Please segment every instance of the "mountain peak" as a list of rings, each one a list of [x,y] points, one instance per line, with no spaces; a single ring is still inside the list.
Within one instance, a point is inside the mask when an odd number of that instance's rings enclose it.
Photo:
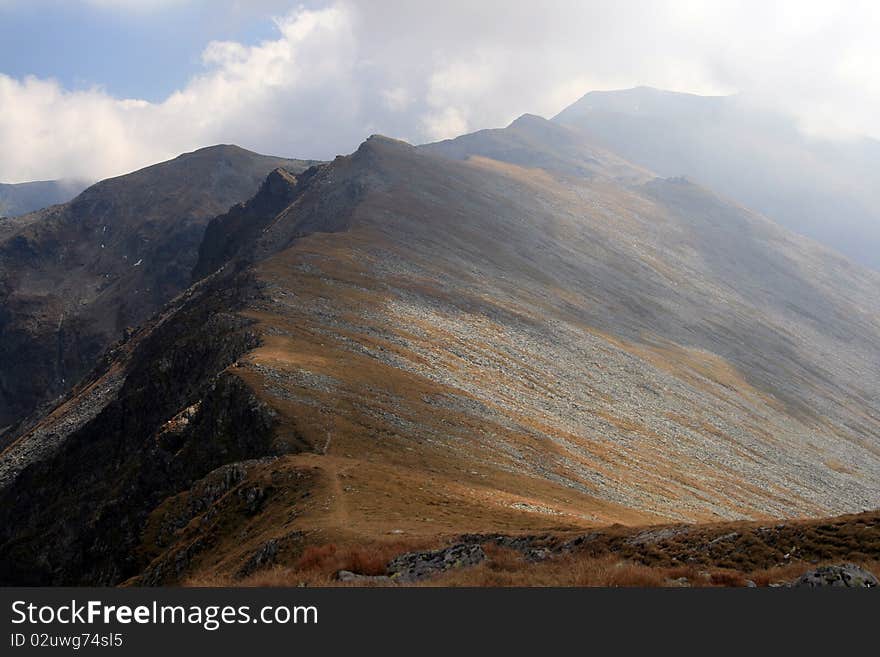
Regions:
[[[195,157],[199,158],[206,157],[240,156],[242,155],[246,156],[257,155],[255,153],[235,144],[217,144],[200,148],[180,154],[176,159],[187,159]]]
[[[547,124],[547,120],[541,116],[529,113],[524,113],[508,125],[508,128],[526,127],[531,126]]]
[[[589,92],[557,114],[552,120],[556,122],[569,123],[579,121],[596,112],[612,112],[630,115],[661,112],[668,113],[680,113],[686,117],[695,111],[711,111],[730,97],[703,95],[665,90],[647,86],[638,86],[633,88],[614,90],[595,90]]]
[[[359,147],[357,152],[380,149],[385,150],[392,148],[403,149],[413,149],[414,147],[407,142],[380,134],[371,134]]]

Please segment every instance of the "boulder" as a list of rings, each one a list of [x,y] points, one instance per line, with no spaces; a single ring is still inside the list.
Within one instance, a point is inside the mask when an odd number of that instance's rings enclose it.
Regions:
[[[389,583],[392,581],[390,577],[386,576],[377,576],[365,575],[346,570],[339,570],[336,575],[336,579],[341,582],[375,584],[384,584]]]
[[[792,583],[792,587],[826,587],[871,588],[877,587],[880,583],[873,574],[853,564],[836,565],[824,566],[808,572]]]

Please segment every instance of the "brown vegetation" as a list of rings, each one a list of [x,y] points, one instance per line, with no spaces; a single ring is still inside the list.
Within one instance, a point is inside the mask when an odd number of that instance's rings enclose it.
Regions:
[[[592,533],[576,545],[571,534],[550,534],[528,537],[532,545],[547,549],[550,557],[534,563],[523,550],[499,544],[505,537],[485,536],[482,545],[487,558],[476,566],[451,570],[416,584],[421,586],[484,587],[528,586],[623,587],[764,587],[787,583],[819,565],[852,562],[880,576],[880,513],[875,512],[828,519],[799,521],[768,526],[758,523],[723,523],[711,525],[684,525],[643,528],[616,526]],[[341,569],[369,576],[385,575],[387,564],[398,554],[431,548],[430,541],[409,539],[379,543],[346,544],[328,543],[308,546],[290,566],[278,565],[240,580],[219,576],[191,578],[184,583],[190,586],[333,586],[398,585],[387,581],[338,582],[336,575]],[[792,545],[786,554],[778,554],[778,545]]]

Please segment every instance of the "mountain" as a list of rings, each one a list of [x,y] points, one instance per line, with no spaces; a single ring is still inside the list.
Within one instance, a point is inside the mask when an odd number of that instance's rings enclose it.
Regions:
[[[196,281],[107,354],[62,403],[20,432],[0,456],[0,582],[24,584],[156,584],[243,577],[274,564],[291,567],[356,546],[376,555],[401,541],[424,545],[472,532],[547,533],[606,525],[824,515],[880,507],[880,276],[686,179],[655,177],[591,144],[569,128],[525,116],[509,127],[422,147],[374,135],[354,153],[292,176],[273,171],[253,198],[210,221],[194,269]]]
[[[805,136],[790,119],[750,105],[741,97],[706,97],[641,87],[622,91],[591,92],[555,116],[552,121],[578,129],[593,142],[665,177],[685,176],[766,215],[793,230],[829,246],[864,265],[880,270],[880,142],[868,139],[834,141]]]
[[[50,181],[39,181],[14,184],[0,184],[0,218],[7,217],[13,217],[36,211],[50,206],[67,202],[73,198],[87,187],[86,183],[75,180],[54,180]]]
[[[92,185],[71,201],[0,223],[0,427],[11,425],[67,390],[92,368],[102,352],[129,328],[137,326],[188,286],[205,225],[213,216],[252,196],[271,169],[282,166],[298,173],[310,163],[259,155],[234,146],[215,146],[179,156],[173,160]]]
[[[612,177],[622,182],[644,182],[656,176],[652,172],[635,166],[611,152],[598,147],[590,140],[575,130],[563,129],[535,115],[525,113],[505,129],[489,129],[456,138],[420,146],[422,151],[452,159],[463,160],[480,157],[557,174],[592,179],[599,177]]]

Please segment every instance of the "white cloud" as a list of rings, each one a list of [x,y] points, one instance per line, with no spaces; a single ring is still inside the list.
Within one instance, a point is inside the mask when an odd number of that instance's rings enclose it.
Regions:
[[[468,132],[468,121],[460,110],[454,107],[448,107],[428,114],[423,118],[423,124],[425,132],[430,141],[448,139]]]
[[[394,87],[396,88],[386,89],[381,92],[382,97],[385,107],[395,112],[401,112],[406,110],[412,103],[413,99],[407,89],[403,87]]]
[[[117,174],[206,145],[222,142],[237,142],[269,152],[326,152],[327,146],[345,148],[362,134],[341,131],[335,144],[325,138],[338,126],[351,125],[358,98],[343,87],[333,87],[353,77],[356,65],[349,14],[340,7],[319,11],[298,11],[278,21],[279,37],[251,47],[225,42],[210,43],[203,53],[204,73],[160,103],[114,98],[99,89],[74,92],[63,90],[57,82],[30,77],[20,81],[0,74],[0,143],[4,144],[4,156],[0,161],[0,179],[13,181],[65,176],[103,177]]]
[[[810,131],[833,135],[880,134],[877,108],[880,103],[880,6],[866,0],[852,0],[842,7],[833,2],[783,0],[704,3],[700,0],[557,1],[545,3],[512,3],[499,0],[449,0],[445,3],[386,0],[358,3],[344,1],[293,10],[276,19],[277,35],[257,45],[215,41],[204,48],[201,73],[161,102],[114,98],[100,88],[71,92],[51,80],[15,79],[0,74],[0,180],[13,181],[50,177],[115,175],[211,143],[237,143],[256,150],[292,156],[325,158],[353,150],[368,133],[380,132],[417,142],[453,136],[464,131],[505,124],[525,111],[551,116],[590,89],[620,88],[642,84],[695,93],[742,93],[754,101],[792,114]],[[84,0],[134,10],[154,9],[188,0]],[[234,10],[235,1],[211,5],[215,11]]]

